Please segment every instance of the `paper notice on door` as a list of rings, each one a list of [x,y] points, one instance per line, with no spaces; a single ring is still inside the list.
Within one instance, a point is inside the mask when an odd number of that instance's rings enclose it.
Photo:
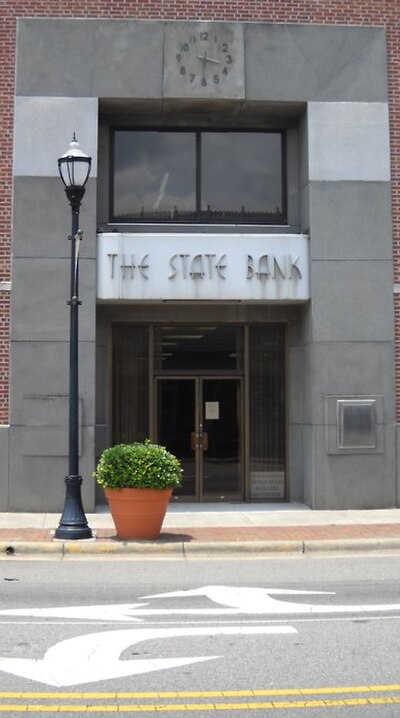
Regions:
[[[205,419],[208,420],[218,420],[219,418],[219,402],[205,402]]]

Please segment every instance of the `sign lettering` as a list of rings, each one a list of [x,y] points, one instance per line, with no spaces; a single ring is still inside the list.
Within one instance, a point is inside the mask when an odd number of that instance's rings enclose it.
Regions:
[[[189,300],[294,301],[301,302],[310,298],[308,270],[309,260],[308,236],[300,235],[272,235],[206,234],[202,233],[152,234],[145,235],[118,233],[98,235],[97,293],[98,299]]]

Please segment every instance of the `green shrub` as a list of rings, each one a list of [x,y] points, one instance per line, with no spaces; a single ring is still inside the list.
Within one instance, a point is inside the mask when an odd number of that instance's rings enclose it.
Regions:
[[[179,460],[162,446],[150,443],[149,439],[143,443],[121,444],[105,449],[100,458],[96,470],[93,475],[97,482],[104,488],[150,488],[157,489],[174,488],[180,485],[182,470]]]

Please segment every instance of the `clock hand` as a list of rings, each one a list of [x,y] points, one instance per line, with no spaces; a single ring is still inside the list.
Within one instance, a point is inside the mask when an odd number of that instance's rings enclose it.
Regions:
[[[217,64],[222,64],[222,62],[220,61],[207,56],[206,52],[205,51],[203,55],[197,55],[198,59],[200,59],[205,63],[206,61],[211,62]]]
[[[201,83],[204,87],[206,85],[205,70],[205,62],[207,58],[207,54],[205,50],[203,54],[204,55],[197,55],[198,59],[202,60],[202,79]]]

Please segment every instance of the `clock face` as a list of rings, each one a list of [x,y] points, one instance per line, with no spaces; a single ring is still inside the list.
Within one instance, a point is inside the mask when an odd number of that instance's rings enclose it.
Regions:
[[[243,56],[241,28],[221,23],[185,23],[174,27],[174,32],[170,32],[166,39],[166,47],[165,64],[166,68],[165,83],[166,94],[202,97],[241,97],[243,93]]]
[[[201,31],[196,34],[191,34],[178,43],[176,57],[177,68],[178,72],[186,81],[190,85],[206,87],[210,84],[218,84],[225,81],[233,70],[236,58],[233,44],[221,39],[216,31]]]

